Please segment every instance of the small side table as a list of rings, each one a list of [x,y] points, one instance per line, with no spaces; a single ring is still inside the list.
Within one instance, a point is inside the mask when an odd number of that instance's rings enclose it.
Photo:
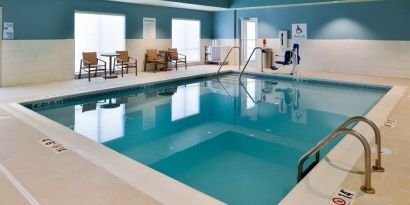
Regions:
[[[113,57],[117,57],[121,55],[120,54],[114,53],[104,53],[102,54],[101,55],[101,56],[106,57],[110,58],[109,59],[109,76],[108,74],[106,78],[109,79],[111,79],[119,77],[115,74],[114,73],[113,65],[112,63],[112,59]]]

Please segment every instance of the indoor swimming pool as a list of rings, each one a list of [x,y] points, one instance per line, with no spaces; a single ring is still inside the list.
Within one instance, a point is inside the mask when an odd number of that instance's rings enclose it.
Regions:
[[[288,194],[297,183],[297,164],[300,157],[350,117],[358,115],[364,115],[389,91],[390,87],[316,80],[312,79],[295,80],[294,78],[257,75],[247,75],[240,80],[238,74],[224,74],[219,76],[208,76],[125,89],[121,91],[108,91],[104,93],[87,94],[48,101],[28,103],[25,106],[73,130],[78,133],[202,192],[228,204],[239,205],[256,204],[254,205],[277,204]],[[322,156],[326,154],[335,144],[335,142],[323,152]]]

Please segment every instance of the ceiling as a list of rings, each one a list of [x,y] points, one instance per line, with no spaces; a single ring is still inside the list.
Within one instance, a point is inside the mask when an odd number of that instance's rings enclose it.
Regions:
[[[105,0],[108,1],[124,2],[131,3],[149,5],[169,7],[189,9],[198,10],[211,11],[238,10],[248,9],[263,8],[281,7],[304,6],[318,5],[329,4],[352,3],[364,2],[375,1],[384,1],[382,0]]]

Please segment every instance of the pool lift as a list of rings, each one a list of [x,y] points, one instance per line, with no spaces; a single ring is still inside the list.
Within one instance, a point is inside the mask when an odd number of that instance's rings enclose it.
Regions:
[[[280,64],[283,65],[283,66],[292,64],[292,70],[290,74],[291,75],[297,75],[299,69],[298,66],[300,64],[300,60],[301,60],[299,49],[300,51],[300,45],[295,43],[293,46],[292,50],[289,50],[285,51],[284,58],[284,60],[282,61],[275,61],[276,64]],[[272,70],[276,70],[279,68],[273,65]],[[281,55],[277,55],[275,56],[279,56]]]

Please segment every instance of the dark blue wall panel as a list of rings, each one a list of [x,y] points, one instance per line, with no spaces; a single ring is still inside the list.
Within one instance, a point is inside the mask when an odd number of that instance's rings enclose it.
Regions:
[[[259,34],[259,38],[278,38],[278,30],[291,30],[291,24],[296,23],[308,23],[308,39],[355,39],[378,40],[410,40],[410,26],[407,25],[410,18],[410,1],[406,0],[392,0],[388,1],[356,3],[335,4],[311,6],[292,7],[282,8],[269,8],[246,10],[237,10],[237,15],[236,22],[228,15],[228,11],[221,12],[217,12],[214,19],[214,36],[218,38],[222,37],[226,38],[228,33],[232,39],[235,35],[226,32],[229,23],[220,24],[216,22],[221,22],[231,21],[231,24],[238,23],[240,18],[250,18],[254,17],[258,18]],[[239,34],[239,26],[237,26],[236,34]]]
[[[15,32],[15,39],[74,39],[74,13],[76,10],[81,11],[106,12],[111,13],[126,14],[126,35],[127,39],[140,39],[143,35],[142,24],[143,17],[152,17],[157,18],[157,38],[162,39],[171,38],[172,30],[171,26],[172,18],[177,18],[196,19],[201,20],[201,38],[212,38],[213,24],[213,12],[151,6],[95,0],[0,0],[0,4],[3,8],[3,21],[14,22]]]
[[[214,38],[220,39],[227,38],[232,38],[235,34],[235,28],[234,24],[235,20],[235,11],[225,11],[223,12],[215,12],[214,17],[215,21],[213,25],[214,25]]]

